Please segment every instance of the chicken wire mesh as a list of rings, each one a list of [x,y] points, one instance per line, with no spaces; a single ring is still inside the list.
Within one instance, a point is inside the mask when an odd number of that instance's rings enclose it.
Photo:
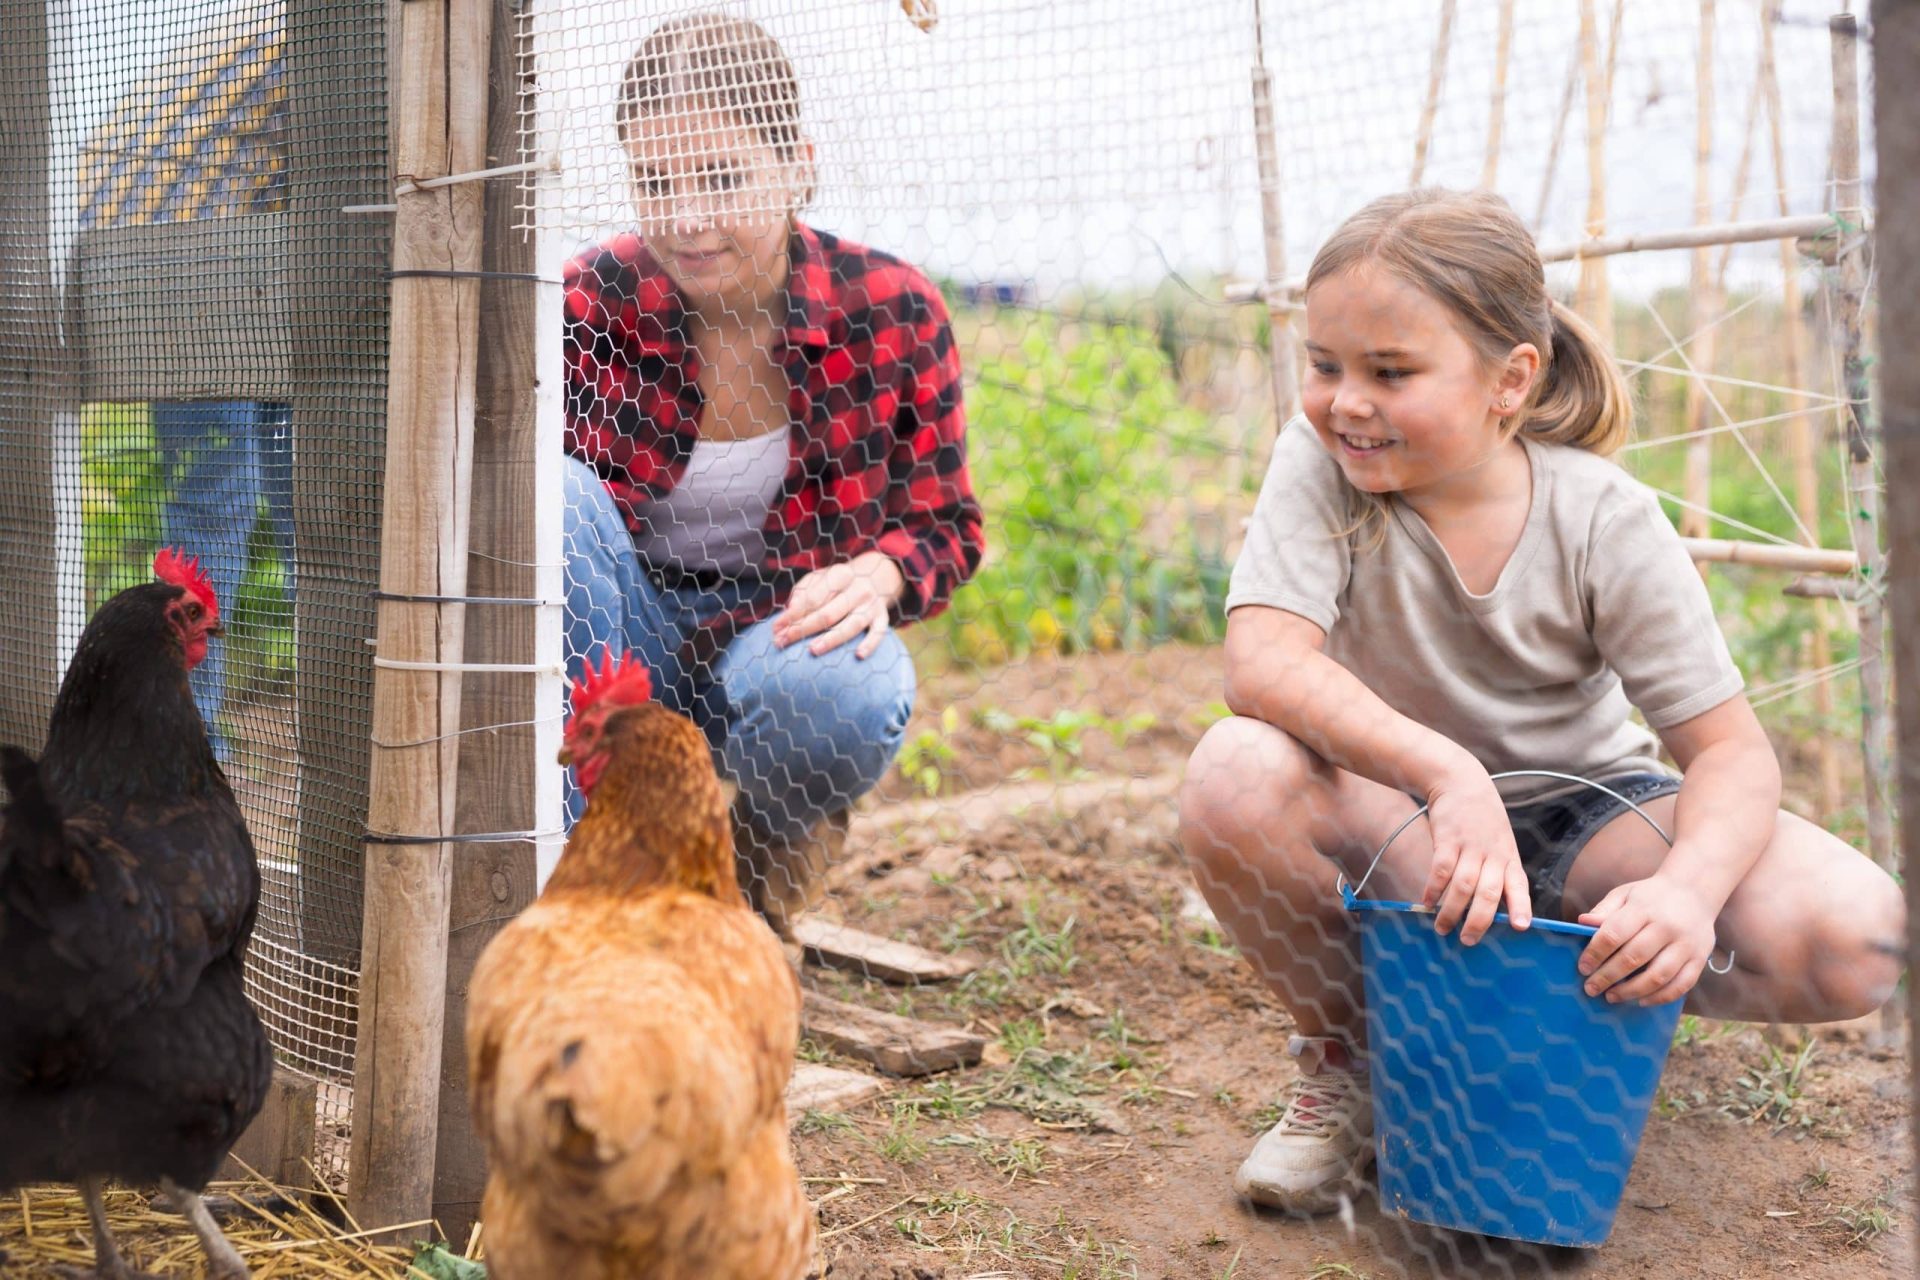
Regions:
[[[1693,187],[1700,15],[1682,6],[1393,2],[1350,13],[1298,3],[890,5],[877,0],[719,5],[767,36],[694,19],[712,7],[579,1],[519,5],[523,214],[540,269],[541,449],[568,459],[523,512],[568,601],[559,652],[573,676],[608,646],[642,655],[664,699],[703,724],[736,800],[743,884],[811,955],[807,1065],[880,1066],[908,1081],[848,1116],[795,1098],[803,1171],[908,1180],[915,1196],[894,1205],[856,1180],[822,1220],[852,1248],[1041,1273],[1542,1271],[1551,1256],[1405,1225],[1366,1195],[1298,1230],[1231,1216],[1232,1176],[1297,1076],[1280,1051],[1318,1000],[1273,960],[1272,946],[1341,952],[1351,934],[1328,877],[1312,916],[1284,889],[1189,872],[1173,818],[1184,761],[1226,710],[1220,645],[1229,580],[1281,427],[1269,357],[1274,321],[1246,287],[1293,282],[1343,217],[1413,180],[1501,191],[1544,243],[1828,210],[1831,94],[1824,10],[1721,4],[1713,14],[1705,204]],[[8,49],[0,74],[50,144],[9,145],[5,343],[48,378],[5,391],[15,575],[49,625],[16,636],[17,688],[41,688],[91,605],[126,578],[193,500],[233,621],[228,650],[197,687],[248,807],[267,880],[251,988],[287,1058],[326,1081],[323,1127],[345,1123],[353,1023],[385,346],[385,66],[380,5],[7,6],[48,33]],[[1704,294],[1686,250],[1612,258],[1604,320],[1642,412],[1626,465],[1718,537],[1848,546],[1840,325],[1826,268],[1765,241],[1712,252]],[[1713,569],[1713,608],[1787,764],[1791,806],[1862,839],[1857,711],[1824,693],[1859,669],[1849,604],[1782,598],[1778,573]],[[1618,1265],[1677,1265],[1679,1235],[1661,1220],[1691,1158],[1747,1160],[1745,1126],[1694,1140],[1679,1117],[1702,1110],[1831,1142],[1846,1118],[1802,1083],[1807,1056],[1689,1019],[1678,1035],[1707,1054],[1660,1094],[1641,1177],[1653,1187],[1608,1247]],[[1528,1173],[1417,1147],[1400,1158],[1431,1185],[1592,1210],[1575,1136],[1615,1128],[1620,1065],[1660,1043],[1587,1056],[1542,1086],[1579,1117],[1546,1121]],[[1787,1180],[1804,1267],[1851,1267],[1884,1211],[1904,1201],[1894,1136],[1864,1118],[1845,1168]],[[780,609],[805,578],[859,562],[874,573],[815,578],[858,609],[900,590],[871,656],[780,646]],[[1377,1010],[1470,1040],[1508,1071],[1539,1053],[1465,994],[1425,1002],[1371,991]],[[1386,1090],[1460,1123],[1465,1085],[1428,1059]],[[1268,70],[1281,227],[1263,223],[1253,68]],[[1733,1180],[1698,1192],[1688,1223],[1726,1225],[1763,1210]],[[543,737],[540,832],[567,826],[582,800],[560,776]],[[825,999],[911,1017],[887,1052]],[[1537,967],[1492,950],[1464,990],[1500,994]],[[1684,434],[1714,441],[1711,484],[1688,488]],[[189,435],[206,432],[229,485],[206,495]],[[1877,1088],[1863,1049],[1839,1044],[1840,1080]],[[36,741],[45,706],[9,705],[8,737]],[[1804,420],[1816,439],[1808,509],[1793,431]],[[1710,379],[1687,375],[1702,330],[1720,338]],[[1168,1174],[1164,1149],[1200,1134],[1201,1155]],[[1583,264],[1560,262],[1548,283],[1574,297]],[[1170,1179],[1192,1187],[1170,1212],[1147,1204]]]
[[[7,170],[14,196],[1,220],[8,288],[8,542],[37,561],[7,658],[6,740],[37,748],[56,681],[91,611],[119,589],[147,580],[155,546],[171,545],[200,558],[222,603],[226,632],[193,675],[193,693],[255,837],[264,888],[247,977],[283,1065],[320,1080],[321,1163],[340,1174],[347,1110],[338,1092],[352,1065],[370,676],[363,656],[375,562],[384,399],[386,227],[340,211],[386,192],[383,15],[376,5],[188,3],[9,5],[4,79],[10,100]]]
[[[1194,1213],[1217,1213],[1258,1133],[1281,1120],[1310,1151],[1362,1105],[1283,1064],[1290,1030],[1358,1027],[1356,934],[1336,894],[1414,801],[1382,791],[1363,823],[1339,827],[1352,784],[1262,769],[1260,732],[1221,736],[1223,604],[1279,430],[1267,309],[1238,303],[1254,288],[1289,300],[1318,244],[1368,199],[1420,182],[1500,191],[1547,249],[1583,239],[1820,214],[1833,207],[1828,15],[1808,6],[1400,4],[1353,11],[1284,3],[1159,6],[942,5],[939,13],[852,0],[833,5],[534,5],[521,23],[535,93],[523,101],[526,225],[556,270],[568,477],[562,511],[569,670],[626,647],[707,730],[734,801],[747,893],[809,956],[802,1058],[918,1079],[851,1121],[796,1100],[803,1171],[887,1172],[924,1192],[879,1214],[879,1193],[822,1216],[880,1255],[895,1247],[969,1266],[1196,1274],[1209,1253],[1095,1168],[1139,1131],[1209,1132]],[[1652,1147],[1692,1108],[1753,1120],[1765,1103],[1659,1079],[1679,1010],[1602,1017],[1586,1048],[1538,1010],[1580,1000],[1571,950],[1546,961],[1495,945],[1434,959],[1382,954],[1367,1016],[1388,1074],[1377,1072],[1384,1192],[1255,1195],[1340,1212],[1285,1243],[1230,1218],[1206,1237],[1260,1273],[1541,1272],[1552,1255],[1406,1224],[1443,1198],[1479,1231],[1536,1238],[1611,1214],[1642,1117],[1655,1110]],[[1774,238],[1730,245],[1597,259],[1550,253],[1548,286],[1593,317],[1618,355],[1641,418],[1622,460],[1691,536],[1845,549],[1866,469],[1847,458],[1837,272]],[[1698,602],[1710,605],[1788,766],[1788,804],[1864,845],[1858,711],[1830,688],[1859,670],[1851,608],[1781,596],[1779,571],[1713,568]],[[881,547],[908,581],[869,657],[869,589],[843,570],[822,617],[803,583]],[[1626,811],[1560,797],[1512,817],[1550,851]],[[1235,944],[1265,988],[1206,1028],[1169,990],[1243,982]],[[1263,221],[1254,68],[1270,76],[1280,227]],[[958,421],[946,415],[947,365],[903,360],[927,332],[896,327],[923,307],[958,354]],[[1616,1265],[1677,1256],[1648,1210],[1622,1209]],[[1747,1020],[1811,1019],[1822,1007],[1739,977]],[[1751,1041],[1746,1087],[1791,1076],[1803,1039]],[[1347,632],[1341,660],[1375,678],[1395,662],[1395,634]],[[1126,1204],[1047,1229],[1050,1181]],[[889,1058],[832,1001],[911,1016]],[[1870,872],[1853,920],[1898,937],[1892,889]],[[1217,856],[1194,847],[1210,804],[1248,824]],[[1672,783],[1617,783],[1672,831]],[[952,566],[952,599],[929,619],[917,570]],[[1197,743],[1210,772],[1172,822],[1183,763]],[[1557,715],[1545,691],[1510,695],[1515,723]],[[1600,757],[1508,760],[1496,746],[1486,764],[1602,769]],[[1842,963],[1862,989],[1885,977],[1855,942]],[[1558,996],[1522,994],[1553,963],[1569,970]],[[1323,841],[1311,873],[1296,871],[1287,838]],[[1741,1212],[1731,1186],[1702,1218],[1729,1223]],[[809,612],[837,646],[805,657]],[[1166,1091],[1214,1103],[1166,1118]],[[1680,1044],[1729,1033],[1689,1016]],[[1501,726],[1431,726],[1485,743]],[[1875,1138],[1892,1178],[1900,1134]],[[1865,1012],[1858,990],[1827,1013]],[[1404,870],[1389,897],[1420,896]]]

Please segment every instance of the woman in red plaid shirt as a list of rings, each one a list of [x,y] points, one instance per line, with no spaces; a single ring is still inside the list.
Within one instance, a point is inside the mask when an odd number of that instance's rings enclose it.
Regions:
[[[744,888],[778,930],[811,902],[826,861],[844,834],[846,808],[879,780],[897,750],[913,704],[914,667],[892,628],[938,613],[980,562],[983,524],[968,480],[958,361],[942,297],[920,272],[894,258],[807,227],[795,217],[812,188],[813,147],[800,130],[797,80],[781,47],[754,22],[704,13],[667,22],[646,38],[626,70],[616,121],[631,167],[639,226],[579,254],[566,269],[568,650],[573,675],[606,650],[630,650],[650,666],[660,698],[705,727],[722,773],[739,785],[734,818]]]

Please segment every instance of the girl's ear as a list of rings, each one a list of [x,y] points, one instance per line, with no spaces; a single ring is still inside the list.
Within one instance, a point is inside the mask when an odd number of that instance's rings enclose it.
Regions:
[[[1513,347],[1495,382],[1495,399],[1497,404],[1504,398],[1516,405],[1524,403],[1541,373],[1541,358],[1537,347],[1530,343],[1522,343]]]
[[[814,196],[817,183],[816,151],[812,138],[802,135],[798,139],[792,159],[789,163],[790,214],[796,214],[810,204]]]

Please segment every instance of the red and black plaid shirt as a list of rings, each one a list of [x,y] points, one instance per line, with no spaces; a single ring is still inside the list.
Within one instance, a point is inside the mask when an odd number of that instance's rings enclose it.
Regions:
[[[942,296],[918,270],[888,255],[797,224],[790,239],[787,319],[773,353],[787,372],[792,428],[790,470],[765,527],[768,555],[760,574],[765,586],[709,628],[697,650],[709,658],[742,628],[778,611],[800,575],[878,549],[898,563],[906,585],[893,617],[900,624],[937,615],[979,564],[983,548],[982,518],[968,476],[958,357]],[[633,531],[641,531],[649,502],[670,492],[683,476],[705,407],[686,301],[635,233],[615,236],[575,257],[565,269],[568,452],[595,466]]]

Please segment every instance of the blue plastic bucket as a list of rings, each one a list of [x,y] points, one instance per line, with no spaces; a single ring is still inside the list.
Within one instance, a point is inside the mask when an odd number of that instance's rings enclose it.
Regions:
[[[1343,897],[1361,933],[1380,1199],[1383,1209],[1431,1226],[1553,1245],[1594,1248],[1608,1239],[1680,1015],[1682,1001],[1648,1008],[1586,996],[1576,963],[1594,928],[1539,919],[1526,931],[1512,930],[1505,917],[1473,948],[1434,932],[1432,914],[1412,903],[1363,899],[1343,884]]]

